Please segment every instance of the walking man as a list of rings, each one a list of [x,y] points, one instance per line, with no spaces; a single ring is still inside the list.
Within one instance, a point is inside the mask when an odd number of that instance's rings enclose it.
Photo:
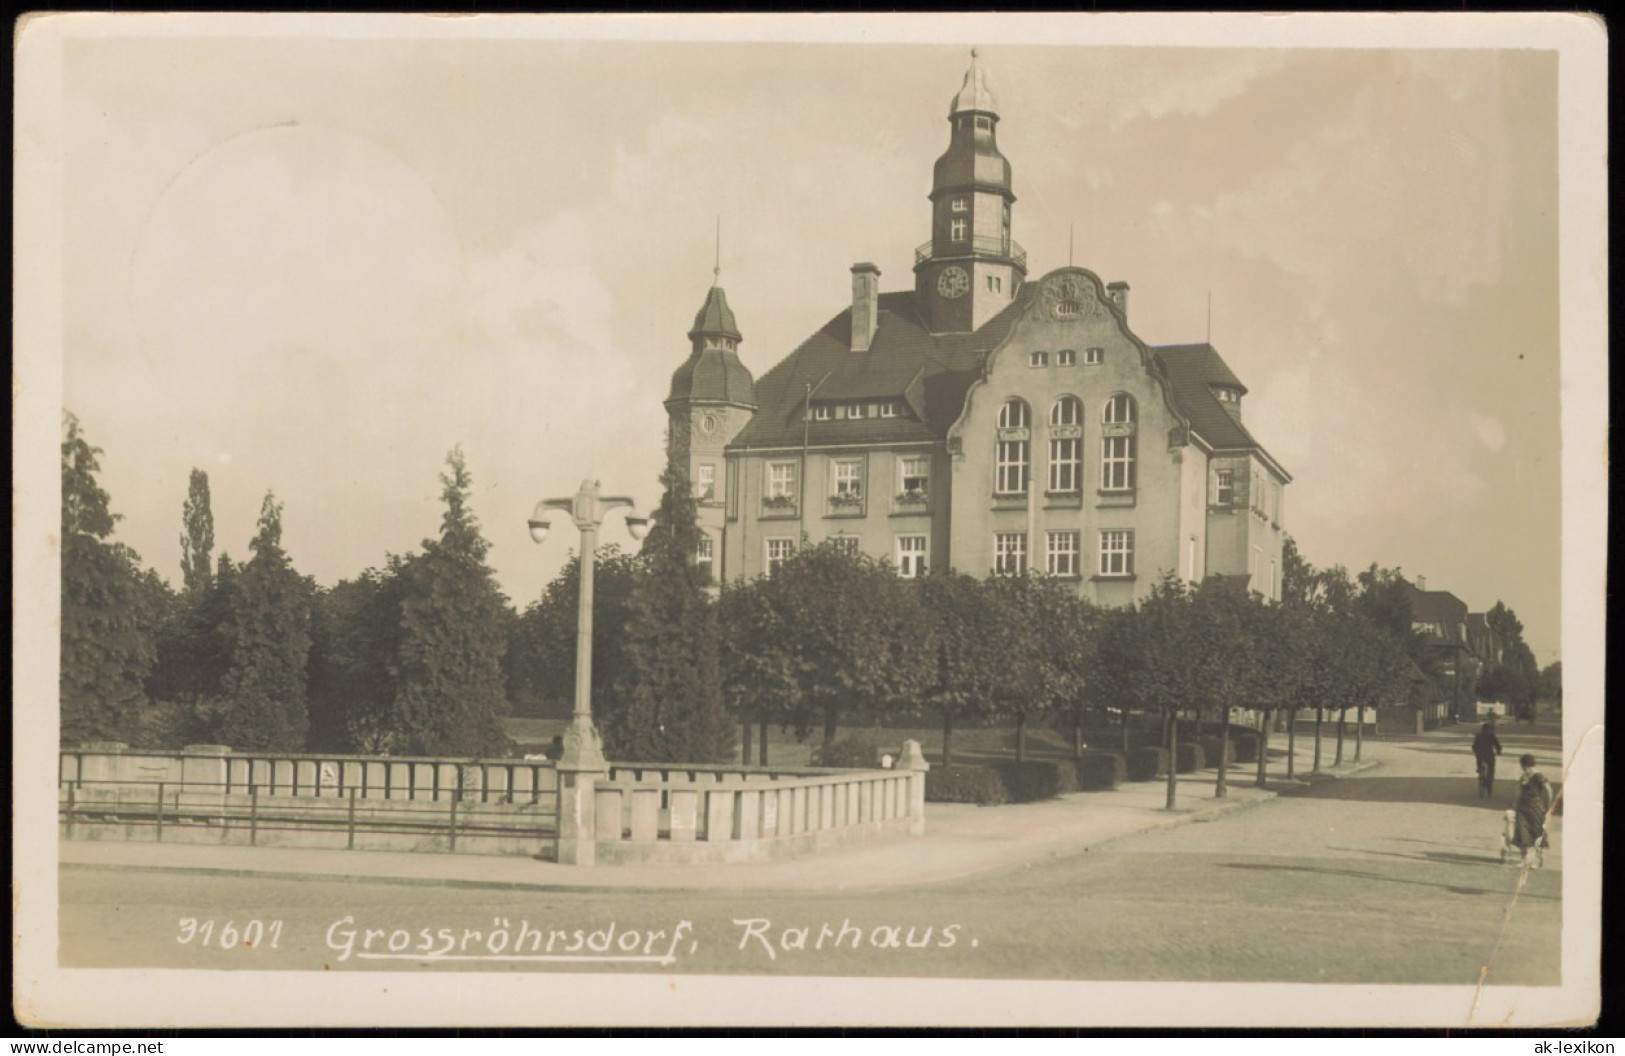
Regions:
[[[1472,749],[1477,765],[1479,799],[1488,798],[1492,796],[1496,758],[1503,750],[1495,730],[1494,716],[1492,714],[1475,736],[1472,743]]]

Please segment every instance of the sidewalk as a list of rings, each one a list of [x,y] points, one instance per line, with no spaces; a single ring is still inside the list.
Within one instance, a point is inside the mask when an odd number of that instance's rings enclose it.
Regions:
[[[369,882],[559,890],[648,889],[866,889],[949,881],[1085,851],[1122,837],[1257,806],[1275,798],[1276,791],[1254,787],[1255,763],[1231,766],[1226,799],[1214,799],[1214,769],[1177,777],[1177,810],[1165,810],[1166,781],[1133,782],[1110,792],[1077,793],[1036,803],[992,807],[927,803],[925,836],[856,845],[761,863],[576,867],[517,856],[328,850],[134,842],[61,841],[59,863],[68,868],[157,870],[268,878],[311,876]],[[1323,745],[1323,774],[1315,780],[1339,778],[1378,766],[1395,745],[1366,741],[1363,762],[1330,770],[1331,745]],[[1312,740],[1299,737],[1296,768],[1301,781],[1312,763]],[[1272,786],[1285,774],[1285,759],[1273,754],[1268,767]]]

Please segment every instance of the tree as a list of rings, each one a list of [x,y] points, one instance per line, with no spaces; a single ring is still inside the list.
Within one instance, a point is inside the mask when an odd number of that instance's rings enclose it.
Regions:
[[[918,698],[924,706],[936,710],[942,720],[942,765],[952,764],[952,736],[956,720],[978,713],[992,700],[1007,669],[1007,658],[999,645],[1003,630],[993,625],[993,612],[979,580],[952,571],[934,572],[915,581],[921,609],[927,623],[924,635],[929,656],[925,686]]]
[[[574,554],[536,600],[511,625],[509,657],[505,665],[511,699],[520,714],[566,718],[572,714],[575,681],[580,562]],[[642,576],[645,560],[641,555],[625,554],[612,544],[596,549],[593,587],[594,633],[592,647],[592,699],[611,709],[617,706],[614,699],[621,673],[628,668],[626,630],[631,620],[633,590]]]
[[[439,539],[425,540],[423,554],[391,559],[391,571],[402,579],[401,630],[393,671],[396,682],[395,730],[402,753],[465,756],[502,754],[512,747],[500,720],[508,712],[504,661],[509,635],[509,609],[485,560],[489,547],[468,504],[473,484],[460,447],[447,455],[447,471],[441,475],[444,508]]]
[[[212,554],[214,543],[214,530],[208,477],[205,472],[194,467],[190,475],[188,496],[183,508],[183,533],[181,537],[183,582],[186,594],[192,599],[208,590],[213,577]]]
[[[1554,706],[1561,707],[1562,697],[1562,683],[1561,662],[1554,662],[1540,671],[1539,694],[1542,699],[1551,702]]]
[[[726,762],[733,752],[733,731],[723,702],[716,614],[695,563],[700,539],[692,488],[686,472],[674,460],[662,475],[664,492],[654,528],[644,545],[644,572],[634,585],[626,634],[626,663],[618,677],[617,707],[606,710],[601,726],[608,755],[631,760],[703,763]]]
[[[373,569],[319,594],[313,612],[310,663],[310,746],[315,750],[388,755],[397,745],[395,706],[397,687],[393,666],[400,647],[404,580],[390,572]]]
[[[77,417],[65,413],[61,448],[62,490],[61,580],[62,584],[61,647],[59,674],[60,738],[65,746],[89,740],[130,740],[140,728],[149,699],[143,686],[156,660],[155,628],[162,622],[167,592],[157,577],[139,568],[139,557],[126,546],[110,541],[118,516],[111,512],[109,495],[97,484],[100,451],[85,439]]]
[[[1214,577],[1203,583],[1190,597],[1190,651],[1179,659],[1192,667],[1190,682],[1202,694],[1196,700],[1208,702],[1218,717],[1220,732],[1220,750],[1216,766],[1215,799],[1227,796],[1229,721],[1232,712],[1248,694],[1253,676],[1258,669],[1249,638],[1253,602],[1239,579]]]
[[[220,741],[240,751],[302,751],[308,727],[307,666],[310,648],[309,611],[313,585],[296,572],[282,546],[282,506],[267,492],[250,549],[254,555],[237,574],[233,602],[226,625],[232,662],[223,679],[224,710],[217,728]]]
[[[821,719],[824,744],[833,742],[843,711],[854,706],[874,711],[895,705],[919,690],[926,680],[928,658],[921,639],[917,597],[888,565],[826,544],[800,551],[750,587],[761,592],[780,634],[798,690],[797,709],[791,720],[802,737]]]
[[[1193,667],[1185,661],[1193,654],[1191,591],[1182,581],[1170,574],[1153,586],[1148,598],[1108,619],[1102,629],[1097,680],[1105,692],[1125,706],[1162,717],[1168,758],[1166,808],[1175,809],[1179,713],[1198,697],[1199,688],[1193,684]]]
[[[802,711],[803,692],[799,679],[799,662],[789,645],[789,636],[769,588],[770,580],[761,578],[742,585],[724,583],[717,605],[723,690],[727,706],[741,726],[743,765],[752,763],[752,724],[760,725],[760,766],[768,763],[767,730],[771,719],[787,725]]]

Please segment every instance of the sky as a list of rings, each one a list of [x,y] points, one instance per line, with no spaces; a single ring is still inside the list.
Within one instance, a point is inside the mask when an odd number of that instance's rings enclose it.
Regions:
[[[297,568],[330,586],[438,534],[443,461],[460,444],[500,585],[519,608],[535,600],[575,544],[565,532],[535,546],[524,525],[537,499],[570,494],[586,477],[653,507],[663,455],[664,395],[716,266],[743,335],[741,358],[759,376],[849,302],[851,263],[876,262],[883,290],[910,288],[913,248],[929,236],[931,165],[948,143],[947,111],[976,46],[1000,107],[999,144],[1014,170],[1013,232],[1035,277],[1070,261],[1130,286],[1129,327],[1150,345],[1211,340],[1245,384],[1245,423],[1290,474],[1284,523],[1312,564],[1397,567],[1483,611],[1499,600],[1516,610],[1541,664],[1560,658],[1561,417],[1559,401],[1558,59],[1543,49],[1206,47],[1024,42],[943,27],[931,43],[652,41],[319,33],[95,36],[68,40],[62,55],[62,402],[98,446],[121,540],[170,581],[179,583],[181,514],[192,467],[209,473],[218,553],[244,559],[265,492],[284,503],[284,544]],[[603,538],[632,544],[613,522]]]

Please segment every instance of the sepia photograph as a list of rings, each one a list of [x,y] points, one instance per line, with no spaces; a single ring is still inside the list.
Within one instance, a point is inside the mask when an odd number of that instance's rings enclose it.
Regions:
[[[16,34],[13,445],[14,1015],[34,1029],[649,1027],[1583,1028],[1600,1015],[1607,390],[1606,29],[1588,15],[1027,15],[477,16],[55,13],[24,18]]]

